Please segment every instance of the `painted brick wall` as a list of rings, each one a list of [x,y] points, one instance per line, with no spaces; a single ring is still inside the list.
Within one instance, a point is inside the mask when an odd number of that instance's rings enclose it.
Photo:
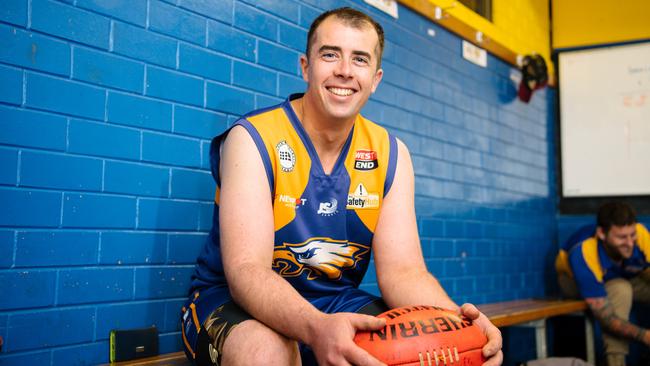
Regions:
[[[359,1],[115,0],[5,0],[0,11],[0,280],[0,335],[6,341],[0,360],[3,365],[41,364],[46,365],[94,364],[107,361],[109,329],[158,326],[162,353],[181,349],[177,319],[195,259],[210,228],[214,185],[208,171],[208,141],[245,112],[280,102],[287,94],[303,90],[297,59],[305,44],[307,26],[324,9],[350,4],[370,11],[384,24],[387,38],[384,63],[385,79],[363,112],[388,128],[410,147],[416,172],[416,206],[423,250],[427,264],[457,302],[472,301],[478,303],[543,295],[556,245],[552,135],[554,91],[541,91],[528,106],[516,101],[511,75],[517,71],[491,56],[485,70],[460,58],[461,40],[401,6],[398,21],[379,13]],[[371,268],[362,287],[376,293],[375,273]]]

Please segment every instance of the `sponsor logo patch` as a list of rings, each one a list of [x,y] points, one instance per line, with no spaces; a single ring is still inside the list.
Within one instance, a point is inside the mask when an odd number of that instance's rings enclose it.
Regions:
[[[355,164],[354,168],[357,170],[362,170],[364,171],[376,169],[378,166],[377,153],[372,150],[357,150],[355,153]]]
[[[276,146],[276,150],[278,154],[281,170],[285,172],[290,172],[294,169],[296,162],[296,156],[292,148],[288,144],[285,140],[281,140]]]
[[[303,198],[295,198],[289,195],[284,194],[280,194],[276,196],[276,200],[281,203],[290,208],[297,209],[302,206],[306,204],[307,199]]]
[[[377,209],[379,206],[379,195],[376,193],[369,193],[363,184],[359,184],[354,191],[349,193],[347,198],[347,202],[346,209]]]
[[[319,203],[319,208],[317,212],[317,214],[324,216],[332,216],[337,214],[338,212],[338,201],[334,198],[332,198],[328,201]]]

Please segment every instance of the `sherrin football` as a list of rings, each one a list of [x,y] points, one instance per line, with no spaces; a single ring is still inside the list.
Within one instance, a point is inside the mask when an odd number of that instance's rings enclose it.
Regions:
[[[397,308],[383,313],[377,317],[387,319],[385,328],[374,331],[358,331],[353,341],[379,360],[391,366],[418,366],[422,365],[433,366],[480,366],[485,360],[482,354],[482,347],[487,343],[487,339],[479,327],[470,320],[452,311],[436,307],[423,305]]]

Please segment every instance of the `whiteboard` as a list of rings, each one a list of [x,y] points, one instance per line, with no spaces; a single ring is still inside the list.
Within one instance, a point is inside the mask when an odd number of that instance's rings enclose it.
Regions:
[[[638,44],[608,47],[559,53],[559,77],[562,179],[563,197],[612,196],[650,195],[650,42]]]

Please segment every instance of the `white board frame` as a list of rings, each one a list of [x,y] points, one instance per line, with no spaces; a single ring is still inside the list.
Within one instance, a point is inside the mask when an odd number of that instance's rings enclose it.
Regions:
[[[563,197],[650,196],[650,42],[639,43],[565,52],[559,53],[560,137],[561,141],[562,193]]]

